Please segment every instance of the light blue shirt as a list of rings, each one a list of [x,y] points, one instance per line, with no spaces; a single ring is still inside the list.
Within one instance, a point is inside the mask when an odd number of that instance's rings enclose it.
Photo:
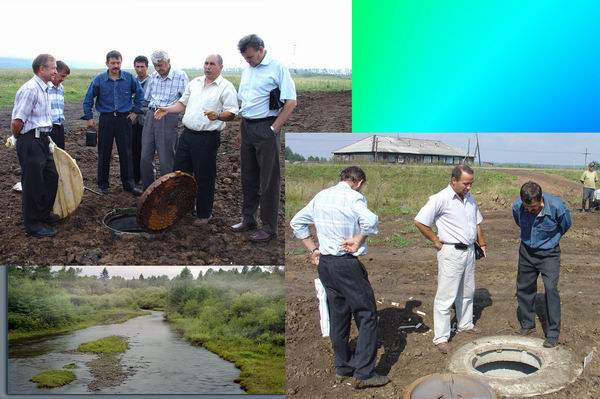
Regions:
[[[257,119],[274,116],[278,115],[281,109],[277,110],[269,110],[269,100],[270,92],[278,86],[280,90],[280,99],[283,103],[287,100],[296,100],[296,91],[295,86],[288,69],[279,62],[273,59],[267,52],[260,64],[254,67],[247,67],[242,73],[238,94],[238,98],[241,102],[240,115],[247,119]]]
[[[20,134],[24,134],[33,129],[40,128],[52,129],[51,107],[48,93],[49,89],[49,85],[36,75],[35,76],[28,81],[17,91],[12,114],[12,119],[18,119],[24,122],[24,126]]]
[[[147,85],[144,90],[145,94],[144,100],[145,100],[150,108],[164,107],[169,106],[175,103],[180,99],[184,92],[188,83],[188,76],[184,71],[175,69],[171,67],[166,77],[162,77],[157,71],[154,71],[148,80]]]
[[[367,236],[378,234],[378,217],[367,208],[367,201],[362,194],[352,189],[348,183],[340,181],[337,185],[319,192],[309,203],[292,218],[290,225],[297,239],[304,239],[310,236],[309,226],[314,224],[316,228],[320,253],[324,255],[342,256],[347,253],[339,248],[343,241],[359,234]],[[366,240],[353,255],[358,256],[366,254],[367,250]]]
[[[51,109],[52,123],[58,125],[62,125],[65,119],[64,114],[64,88],[62,84],[58,86],[51,85],[48,91],[51,104]]]

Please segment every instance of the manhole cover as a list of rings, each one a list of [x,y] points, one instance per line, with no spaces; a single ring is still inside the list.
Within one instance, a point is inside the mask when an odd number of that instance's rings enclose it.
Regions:
[[[489,384],[497,393],[507,397],[526,397],[551,393],[559,390],[577,379],[582,371],[582,365],[575,358],[571,350],[561,345],[551,349],[543,348],[543,339],[515,336],[496,336],[482,338],[471,342],[458,349],[452,356],[448,367],[451,372],[464,374],[481,378]]]
[[[480,379],[472,376],[453,374],[432,374],[421,378],[412,383],[406,390],[403,399],[429,399],[433,398],[440,399],[469,399],[473,398],[482,399],[495,399],[496,395],[490,386]]]

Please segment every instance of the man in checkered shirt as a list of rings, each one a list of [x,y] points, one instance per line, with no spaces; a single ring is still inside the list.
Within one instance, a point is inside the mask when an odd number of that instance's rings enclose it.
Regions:
[[[64,123],[65,119],[64,112],[64,88],[62,83],[70,73],[70,68],[64,62],[60,60],[56,62],[57,68],[57,72],[51,80],[52,85],[49,89],[49,97],[51,104],[51,113],[53,126],[50,135],[51,138],[57,146],[64,150],[65,148],[65,138]]]

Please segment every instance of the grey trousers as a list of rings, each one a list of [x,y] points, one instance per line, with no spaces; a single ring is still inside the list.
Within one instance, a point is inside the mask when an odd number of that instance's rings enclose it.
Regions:
[[[145,117],[144,126],[142,133],[142,146],[140,164],[140,173],[144,190],[154,182],[155,178],[154,164],[153,164],[155,152],[158,154],[160,165],[160,176],[164,175],[173,171],[175,155],[178,139],[177,127],[179,115],[170,113],[162,119],[158,121],[154,119],[153,111],[148,110]]]
[[[263,120],[253,121],[242,119],[241,126],[241,174],[243,198],[242,213],[244,221],[251,222],[255,220],[255,214],[260,204],[260,215],[264,231],[270,234],[276,234],[280,199],[280,173],[279,150],[280,144],[279,135],[275,135],[270,128],[275,118],[264,118]]]
[[[561,313],[560,299],[558,286],[560,266],[560,248],[557,244],[555,248],[546,250],[538,249],[533,249],[521,244],[519,250],[519,255],[517,281],[517,296],[518,304],[521,312],[521,327],[529,329],[535,327],[535,299],[537,291],[537,277],[541,273],[545,290],[545,296],[547,319],[548,317],[546,334],[547,338],[558,338],[560,333]]]

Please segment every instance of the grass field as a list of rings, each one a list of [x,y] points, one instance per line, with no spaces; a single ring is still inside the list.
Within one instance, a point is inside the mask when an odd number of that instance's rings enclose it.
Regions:
[[[425,204],[429,196],[441,190],[448,184],[451,168],[447,166],[399,165],[365,163],[360,165],[366,173],[367,183],[363,192],[367,199],[369,208],[381,217],[414,214]],[[336,183],[339,179],[339,171],[350,165],[333,163],[319,164],[304,164],[286,164],[286,216],[288,221],[298,211],[309,202],[312,197],[319,191]],[[511,183],[516,178],[504,173],[476,168],[473,190],[477,199],[484,198],[504,197],[512,199],[518,195],[518,187]],[[400,240],[395,240],[392,236],[390,244],[397,247],[401,247],[409,244]]]
[[[300,76],[292,75],[298,91],[338,91],[351,90],[352,81],[350,77],[342,77],[325,75],[305,76]],[[33,76],[31,69],[0,69],[0,107],[8,106],[12,106],[16,92],[20,86]],[[103,70],[72,70],[71,74],[63,84],[65,88],[65,101],[68,103],[81,103],[83,98],[92,79]],[[232,82],[237,90],[239,83],[241,74],[224,74],[223,76]],[[185,70],[190,79],[202,75],[202,70]],[[136,74],[132,71],[128,71],[134,74]]]

